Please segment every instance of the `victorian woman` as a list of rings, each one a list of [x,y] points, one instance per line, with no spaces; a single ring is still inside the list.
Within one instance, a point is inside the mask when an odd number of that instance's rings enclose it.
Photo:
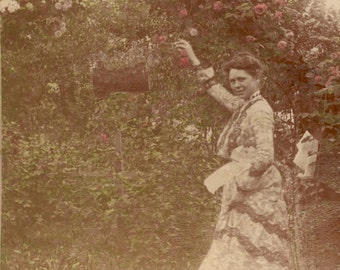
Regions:
[[[273,164],[274,160],[273,129],[274,125],[273,112],[267,101],[260,94],[260,78],[262,66],[258,59],[248,53],[239,53],[224,65],[224,70],[227,75],[232,94],[214,79],[214,68],[200,68],[200,61],[196,56],[190,44],[184,40],[179,40],[175,45],[177,49],[186,51],[192,63],[197,69],[198,79],[209,94],[225,107],[232,112],[232,116],[222,132],[217,143],[218,155],[226,159],[226,164],[216,171],[205,180],[205,184],[210,192],[214,193],[219,189],[223,189],[221,208],[215,230],[214,239],[208,252],[199,269],[204,270],[278,270],[289,269],[289,256],[286,206],[282,194],[282,181],[280,173]]]

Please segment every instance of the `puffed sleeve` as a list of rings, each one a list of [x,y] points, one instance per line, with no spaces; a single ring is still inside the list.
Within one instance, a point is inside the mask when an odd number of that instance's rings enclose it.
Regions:
[[[244,100],[232,94],[220,84],[214,81],[214,70],[211,66],[210,68],[202,69],[197,72],[197,75],[198,81],[204,84],[207,91],[212,97],[231,112],[233,112],[238,108],[244,104]],[[208,82],[208,84],[205,83]]]
[[[251,163],[249,174],[251,176],[260,176],[273,164],[274,160],[274,150],[273,133],[274,123],[272,111],[261,110],[263,111],[256,111],[250,115],[250,120],[251,128],[253,132],[255,140],[256,155],[255,159]]]
[[[213,84],[207,91],[213,98],[230,111],[233,112],[238,108],[244,104],[244,100],[230,93],[220,84]]]

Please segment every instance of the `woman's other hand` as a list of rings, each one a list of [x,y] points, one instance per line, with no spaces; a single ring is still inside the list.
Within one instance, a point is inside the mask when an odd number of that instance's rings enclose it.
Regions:
[[[197,66],[200,65],[200,61],[199,60],[196,56],[194,52],[192,47],[188,41],[181,39],[174,43],[176,49],[180,51],[183,50],[185,50],[187,54],[187,55],[191,62],[193,66]]]

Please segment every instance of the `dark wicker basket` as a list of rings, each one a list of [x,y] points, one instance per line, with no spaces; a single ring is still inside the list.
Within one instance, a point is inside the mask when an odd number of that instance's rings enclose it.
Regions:
[[[126,68],[114,70],[108,70],[104,67],[97,67],[93,69],[92,77],[94,89],[94,93],[96,97],[101,99],[108,97],[111,93],[116,92],[142,92],[149,91],[149,83],[148,74],[146,69],[146,65],[144,64],[139,64],[133,67]]]

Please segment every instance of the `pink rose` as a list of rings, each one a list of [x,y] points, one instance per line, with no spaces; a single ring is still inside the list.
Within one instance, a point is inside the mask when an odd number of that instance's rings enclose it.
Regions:
[[[221,11],[223,8],[223,3],[221,1],[217,1],[213,3],[213,9],[216,11]]]
[[[182,18],[187,17],[188,13],[187,9],[186,8],[182,8],[180,11],[179,16]]]
[[[160,35],[162,36],[159,36],[158,40],[160,44],[164,43],[167,39],[168,38],[164,35]]]
[[[330,14],[327,14],[325,17],[325,21],[329,23],[335,22],[334,21],[334,16]]]
[[[275,14],[274,18],[279,21],[282,17],[282,15],[283,15],[281,11],[276,11]]]
[[[310,15],[306,12],[302,14],[302,17],[306,20],[310,19]]]
[[[330,56],[334,61],[338,56],[339,55],[335,52],[334,52],[330,54]]]
[[[325,85],[327,86],[325,87],[328,87],[332,85],[333,84],[333,80],[337,79],[336,78],[336,76],[330,76],[328,79],[328,80]]]
[[[192,36],[197,36],[198,34],[198,30],[195,28],[190,28],[189,30],[189,34]]]
[[[180,60],[180,61],[179,65],[183,68],[189,66],[190,62],[190,61],[188,57],[182,57]]]
[[[285,38],[289,40],[294,38],[294,32],[290,30],[289,30],[285,32]]]
[[[162,44],[167,40],[167,36],[163,35],[159,36],[160,35],[156,34],[152,37],[152,42],[156,44]]]
[[[340,73],[339,66],[331,66],[329,69],[330,74],[336,76],[336,77],[340,77]]]
[[[275,0],[275,4],[282,6],[285,6],[286,4],[286,0]]]
[[[318,75],[316,77],[315,75],[314,82],[316,83],[320,83],[322,80],[322,76]]]
[[[101,132],[100,137],[103,142],[107,142],[108,141],[108,137],[107,134],[103,133],[102,134]]]
[[[262,4],[259,4],[254,7],[256,14],[261,15],[265,13],[268,7],[267,6],[265,3],[260,3]]]
[[[249,43],[254,41],[257,39],[251,35],[248,35],[244,38],[247,40],[245,41]]]
[[[281,40],[277,43],[277,47],[281,50],[284,50],[287,46],[288,45],[286,41],[282,40]]]

